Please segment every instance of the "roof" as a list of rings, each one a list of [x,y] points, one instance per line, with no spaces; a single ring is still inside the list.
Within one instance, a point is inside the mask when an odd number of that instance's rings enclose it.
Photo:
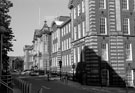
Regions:
[[[33,49],[33,45],[25,45],[24,48],[24,50],[32,50]]]
[[[74,0],[69,0],[68,7],[69,9],[73,8],[73,4]]]
[[[55,19],[52,23],[52,27],[55,23],[57,27],[61,27],[64,23],[71,19],[69,16],[60,16],[56,18]]]
[[[41,36],[42,34],[40,30],[41,29],[35,29],[34,34],[33,41],[37,39],[37,37]]]
[[[44,21],[44,25],[42,29],[41,30],[41,34],[49,34],[50,32],[50,27],[48,27],[47,22],[48,21]]]
[[[61,21],[54,21],[56,24],[57,25],[59,26],[63,24],[65,22]]]

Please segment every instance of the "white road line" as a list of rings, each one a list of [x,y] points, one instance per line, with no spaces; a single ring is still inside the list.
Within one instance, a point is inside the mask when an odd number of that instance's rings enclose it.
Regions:
[[[52,89],[50,88],[45,86],[41,86],[46,89]]]

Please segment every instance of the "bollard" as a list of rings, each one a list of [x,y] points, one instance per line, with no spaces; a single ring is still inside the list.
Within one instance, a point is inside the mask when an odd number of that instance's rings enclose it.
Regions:
[[[25,93],[26,93],[30,92],[28,91],[29,87],[28,89],[29,85],[27,82],[25,85]]]
[[[24,89],[25,91],[25,83],[26,82],[22,81],[22,92],[25,93]]]
[[[31,92],[32,88],[32,84],[30,82],[29,87],[29,92],[27,93],[31,93],[32,91]]]
[[[39,93],[43,93],[43,88],[40,88],[38,92]]]

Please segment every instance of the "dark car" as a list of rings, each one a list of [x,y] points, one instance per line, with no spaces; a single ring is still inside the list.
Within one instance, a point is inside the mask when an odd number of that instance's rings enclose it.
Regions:
[[[34,76],[38,76],[40,74],[37,72],[33,71],[29,73],[29,75]]]

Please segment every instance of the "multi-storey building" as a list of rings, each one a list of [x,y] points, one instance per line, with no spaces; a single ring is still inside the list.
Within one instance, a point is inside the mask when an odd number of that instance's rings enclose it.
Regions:
[[[71,56],[71,19],[72,18],[68,17],[67,18],[63,23],[61,26],[60,31],[60,43],[61,55],[62,67],[62,71],[65,72],[71,72],[72,71]]]
[[[51,54],[51,36],[50,27],[48,27],[47,23],[46,25],[46,20],[45,23],[42,29],[40,30],[35,30],[33,42],[33,47],[34,45],[33,49],[34,55],[34,60],[33,65],[37,67],[39,68],[37,69],[48,71],[46,70],[50,70],[50,66]]]
[[[33,46],[31,45],[25,45],[23,51],[24,49],[24,70],[29,69],[31,69],[33,65]]]
[[[70,45],[71,39],[71,28],[70,21],[71,21],[70,17],[66,16],[60,16],[56,18],[52,23],[52,68],[51,66],[53,72],[54,71],[60,71],[59,65],[59,61],[62,61],[62,71],[65,72],[70,71],[71,69],[70,64],[71,66],[71,60],[70,62],[71,56],[71,49],[70,51],[71,47],[71,43]]]
[[[79,76],[83,76],[80,78],[85,78],[87,84],[92,85],[103,85],[101,84],[110,85],[125,85],[126,82],[129,86],[134,86],[135,74],[135,54],[134,50],[133,50],[135,46],[134,39],[135,41],[135,32],[134,34],[135,28],[135,0],[70,0],[69,3],[69,9],[71,9],[72,37],[72,47],[73,45],[72,52],[73,58],[72,63],[76,63],[76,70],[78,70],[79,66],[78,62],[85,63],[84,67],[79,70],[84,72]],[[85,45],[84,49],[82,50],[82,54],[80,54],[81,52],[81,47],[83,46]],[[80,55],[81,57],[78,56]],[[84,61],[83,59],[84,56]],[[79,59],[81,58],[82,60]]]

